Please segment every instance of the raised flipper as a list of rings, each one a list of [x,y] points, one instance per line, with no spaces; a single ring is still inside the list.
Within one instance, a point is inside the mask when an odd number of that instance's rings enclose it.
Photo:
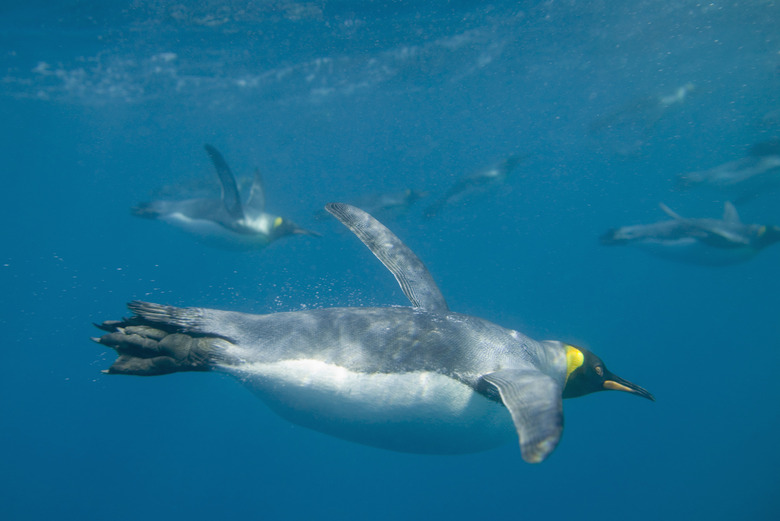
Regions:
[[[215,343],[223,340],[213,337],[197,336],[183,333],[174,326],[163,324],[150,324],[144,317],[137,316],[121,321],[108,321],[96,326],[108,333],[98,338],[92,338],[95,342],[113,348],[119,356],[107,371],[103,371],[109,374],[122,374],[146,376],[153,376],[185,371],[206,371],[210,370],[214,355],[218,349]]]
[[[727,248],[748,245],[751,240],[742,233],[738,233],[735,229],[743,228],[740,218],[736,209],[731,202],[727,201],[724,204],[723,221],[731,226],[701,226],[709,235],[701,240],[716,247]]]
[[[563,427],[562,388],[555,380],[535,369],[509,369],[501,370],[482,376],[483,380],[490,384],[498,390],[501,400],[510,412],[518,434],[522,457],[526,462],[535,463],[543,461],[556,447],[560,439]]]
[[[695,219],[685,218],[681,216],[662,203],[658,204],[666,214],[675,220],[687,226],[688,230],[692,232],[695,230],[698,240],[713,247],[724,248],[736,247],[748,244],[749,240],[741,234],[735,232],[727,227],[720,225],[720,221],[705,219]],[[723,222],[732,225],[737,225],[741,224],[735,207],[730,202],[726,202],[724,208]]]
[[[699,240],[714,247],[723,248],[737,247],[749,244],[749,239],[742,234],[735,231],[734,227],[742,224],[737,211],[733,204],[727,201],[724,205],[723,223],[726,223],[727,227],[717,220],[705,219],[692,219],[684,218],[679,215],[662,203],[660,205],[661,209],[671,217],[676,220],[685,223],[692,230],[698,230],[700,236]]]
[[[255,169],[254,176],[250,192],[248,197],[244,204],[244,209],[251,215],[257,215],[262,214],[265,210],[265,203],[264,186],[261,174],[259,169]]]
[[[244,219],[244,214],[237,185],[234,177],[229,167],[221,154],[217,149],[207,143],[204,147],[210,157],[219,177],[222,188],[222,199],[225,209],[234,221],[239,221]]]
[[[369,214],[353,206],[342,203],[329,203],[325,208],[346,226],[361,240],[395,277],[402,290],[414,307],[431,312],[446,312],[448,307],[444,298],[428,270],[420,259],[392,232]]]
[[[688,219],[686,219],[675,212],[673,210],[663,203],[659,203],[659,206],[663,212],[667,214],[670,217],[675,220],[679,220],[684,221]]]
[[[725,201],[724,206],[723,221],[733,224],[742,224],[738,213],[734,205],[729,201]]]

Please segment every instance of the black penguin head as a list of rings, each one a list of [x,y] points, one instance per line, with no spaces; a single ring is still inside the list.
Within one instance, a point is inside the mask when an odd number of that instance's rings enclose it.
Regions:
[[[270,233],[270,239],[275,240],[288,235],[299,234],[310,235],[319,237],[321,234],[301,228],[293,222],[287,219],[280,217],[276,217],[273,224],[273,227]]]
[[[777,242],[780,242],[780,227],[772,225],[762,225],[757,228],[755,242],[757,249],[761,249]]]
[[[641,387],[626,380],[610,372],[600,358],[587,349],[566,345],[567,369],[566,381],[563,393],[563,398],[572,398],[603,390],[617,390],[631,393],[654,401],[654,396]]]

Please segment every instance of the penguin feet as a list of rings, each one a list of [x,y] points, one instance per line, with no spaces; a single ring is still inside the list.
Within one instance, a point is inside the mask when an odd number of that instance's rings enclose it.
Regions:
[[[173,327],[156,325],[153,326],[139,316],[119,321],[107,321],[95,326],[108,333],[91,339],[97,343],[113,348],[119,356],[109,369],[103,372],[109,374],[121,374],[147,376],[153,376],[185,371],[210,371],[211,355],[215,348],[213,343],[215,339],[208,337],[196,337],[176,331]]]
[[[623,235],[621,228],[612,228],[600,236],[599,240],[601,245],[616,245],[623,244],[628,242],[628,238]]]
[[[131,208],[131,214],[135,216],[145,218],[152,219],[156,219],[160,217],[161,213],[159,209],[155,207],[155,203],[140,203],[140,204]]]

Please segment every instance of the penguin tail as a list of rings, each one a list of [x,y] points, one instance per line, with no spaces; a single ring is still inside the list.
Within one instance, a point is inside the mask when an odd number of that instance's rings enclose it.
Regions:
[[[146,376],[153,376],[190,371],[209,371],[218,358],[218,353],[222,350],[219,344],[227,341],[221,338],[194,333],[187,329],[188,322],[197,319],[192,308],[178,308],[142,302],[134,302],[127,305],[136,314],[130,318],[106,321],[95,326],[107,333],[91,339],[97,343],[114,349],[118,357],[105,373]]]
[[[161,213],[154,203],[141,203],[131,208],[131,214],[138,217],[146,218],[151,219],[155,219],[159,217]]]

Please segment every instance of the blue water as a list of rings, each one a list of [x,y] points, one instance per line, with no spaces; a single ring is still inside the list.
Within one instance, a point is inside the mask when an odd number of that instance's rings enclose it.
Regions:
[[[658,201],[690,216],[719,216],[724,197],[672,191],[674,175],[740,158],[751,144],[780,136],[776,112],[780,106],[780,5],[776,1],[496,2],[458,1],[165,2],[65,1],[56,3],[24,0],[0,5],[0,140],[4,165],[0,179],[2,376],[0,383],[0,519],[482,519],[779,519],[780,511],[779,387],[780,347],[780,246],[769,247],[748,263],[718,269],[670,263],[627,248],[602,248],[597,237],[607,228],[662,219]],[[523,463],[516,443],[477,455],[442,457],[396,454],[344,442],[289,424],[274,415],[235,381],[217,374],[182,374],[156,378],[106,376],[114,353],[89,341],[94,323],[128,314],[123,304],[132,299],[262,313],[321,306],[406,304],[385,268],[334,221],[316,221],[315,212],[327,202],[409,187],[439,195],[460,177],[515,152],[529,156],[505,184],[424,222],[424,201],[385,222],[424,259],[454,310],[483,317],[538,338],[555,338],[593,349],[618,374],[654,392],[656,404],[621,393],[602,393],[565,401],[566,429],[558,449],[540,466]],[[201,145],[216,145],[239,175],[263,169],[269,208],[324,236],[282,239],[261,252],[240,253],[210,249],[162,224],[134,218],[128,209],[143,200],[215,177]],[[777,194],[766,194],[739,208],[745,222],[780,223]],[[670,94],[690,81],[696,87],[689,97],[657,114],[636,101]],[[599,122],[612,117],[615,125],[594,131]]]

